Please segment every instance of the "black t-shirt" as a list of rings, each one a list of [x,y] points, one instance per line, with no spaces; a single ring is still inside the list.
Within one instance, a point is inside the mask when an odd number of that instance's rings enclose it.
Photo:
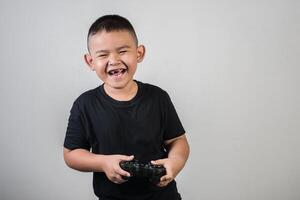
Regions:
[[[164,145],[164,141],[177,137],[185,133],[184,129],[168,94],[163,90],[155,86],[137,81],[138,86],[138,90],[135,97],[129,101],[117,101],[106,94],[104,90],[103,84],[95,89],[85,92],[76,99],[71,110],[65,139],[64,143],[64,147],[71,150],[79,148],[89,150],[96,154],[110,155],[112,154],[133,155],[141,162],[146,162],[167,157],[167,153]],[[132,179],[122,184],[116,184],[110,181],[103,172],[94,172],[93,182],[95,194],[99,197],[103,195],[108,196],[119,197],[131,199],[135,196],[139,196],[140,200],[144,196],[148,198],[151,193],[159,193],[178,194],[175,181],[162,188],[156,186],[144,179]]]

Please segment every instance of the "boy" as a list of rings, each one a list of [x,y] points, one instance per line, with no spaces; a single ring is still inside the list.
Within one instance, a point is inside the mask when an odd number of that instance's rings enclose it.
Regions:
[[[145,47],[139,44],[133,27],[128,20],[118,15],[106,15],[96,20],[89,29],[88,38],[88,53],[83,57],[91,70],[95,72],[104,83],[100,86],[81,95],[75,101],[71,110],[64,145],[64,158],[67,165],[72,168],[80,171],[93,172],[93,181],[94,191],[100,200],[132,200],[136,199],[159,200],[177,200],[181,198],[177,190],[176,183],[174,179],[184,166],[189,154],[189,146],[185,136],[185,132],[177,115],[174,107],[167,93],[158,87],[140,82],[133,79],[138,63],[142,62],[145,52]],[[143,163],[150,162],[155,165],[163,165],[166,169],[166,175],[160,178],[160,182],[156,185],[143,178],[131,177],[129,173],[120,167],[120,161],[130,161],[134,159]],[[128,181],[126,177],[130,177]]]

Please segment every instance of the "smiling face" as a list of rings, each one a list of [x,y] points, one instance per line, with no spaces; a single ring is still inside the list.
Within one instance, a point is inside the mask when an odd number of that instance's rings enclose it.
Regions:
[[[96,72],[98,76],[104,83],[109,89],[125,89],[131,86],[129,85],[133,83],[133,77],[135,73],[138,63],[142,61],[144,56],[145,50],[144,46],[141,45],[137,47],[134,39],[130,32],[126,31],[113,31],[111,32],[101,31],[89,37],[89,47],[90,53],[85,55],[85,60],[91,69]]]

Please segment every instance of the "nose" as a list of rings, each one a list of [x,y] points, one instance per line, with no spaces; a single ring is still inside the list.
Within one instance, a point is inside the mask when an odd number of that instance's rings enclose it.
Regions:
[[[112,54],[109,56],[108,65],[113,66],[119,65],[121,62],[118,54]]]

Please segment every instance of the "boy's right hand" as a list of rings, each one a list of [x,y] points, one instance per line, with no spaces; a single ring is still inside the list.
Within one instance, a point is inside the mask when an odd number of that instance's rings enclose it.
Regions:
[[[125,176],[130,177],[130,174],[126,171],[121,168],[119,164],[122,161],[128,161],[133,160],[134,156],[118,155],[107,155],[104,163],[103,170],[109,180],[117,184],[120,184],[126,182],[126,180],[122,179],[122,176]]]

